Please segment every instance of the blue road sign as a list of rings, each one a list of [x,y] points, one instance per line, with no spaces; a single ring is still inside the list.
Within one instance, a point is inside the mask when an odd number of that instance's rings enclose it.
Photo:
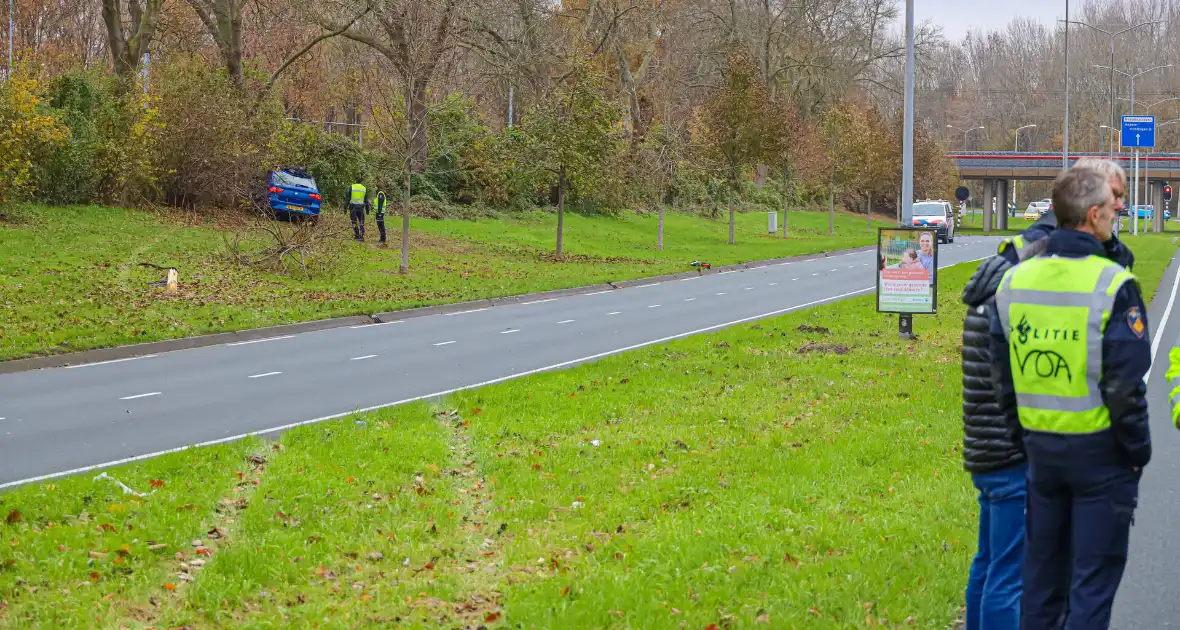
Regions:
[[[1155,116],[1122,116],[1121,146],[1125,148],[1154,148],[1155,144],[1156,126]]]

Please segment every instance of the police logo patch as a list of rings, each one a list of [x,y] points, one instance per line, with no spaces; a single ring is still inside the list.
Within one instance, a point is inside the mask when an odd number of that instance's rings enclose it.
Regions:
[[[1139,338],[1143,338],[1146,328],[1141,311],[1139,307],[1131,307],[1127,313],[1127,323],[1132,332]]]

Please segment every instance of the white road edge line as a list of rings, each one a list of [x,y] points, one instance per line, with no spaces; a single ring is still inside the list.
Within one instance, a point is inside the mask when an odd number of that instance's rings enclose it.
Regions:
[[[776,282],[772,282],[774,283],[770,283],[769,286],[776,286],[779,284]]]
[[[518,332],[520,332],[519,329],[507,329],[509,330],[501,331],[500,334],[510,334]]]
[[[294,338],[296,335],[287,335],[283,336],[261,339],[230,343],[231,344],[225,344],[230,347],[273,341]]]
[[[684,301],[687,302],[695,301],[697,299],[695,298],[685,298]]]
[[[453,344],[457,342],[455,341],[444,341],[446,342],[441,342],[433,344],[435,346],[443,346]]]
[[[696,276],[694,277],[684,278],[680,280],[681,282],[695,280],[699,279],[703,276]]]
[[[1157,328],[1157,333],[1152,342],[1151,355],[1152,362],[1145,377],[1145,382],[1152,373],[1156,364],[1156,359],[1161,339],[1166,328],[1177,296],[1177,292],[1180,287],[1180,269],[1178,269],[1166,309]]]
[[[486,307],[485,308],[481,308],[451,313],[448,313],[444,316],[452,316],[480,312],[488,310]]]
[[[363,356],[351,358],[350,357],[350,361],[356,361],[365,360],[373,358],[375,358],[379,355],[367,355]]]
[[[71,369],[105,365],[143,359],[152,358],[158,356],[156,353],[142,356],[124,358],[99,362],[88,363],[65,366],[65,369]]]
[[[616,312],[612,312],[606,314],[609,316],[611,316],[621,314],[621,312],[617,311]]]
[[[540,300],[521,303],[523,305],[528,305],[544,303],[556,301],[559,298],[552,298]]]
[[[573,323],[577,320],[570,319],[569,320],[565,320],[557,322],[559,324],[564,324]]]
[[[204,442],[73,469],[0,484],[0,490],[121,465],[197,448],[227,443],[255,436],[260,436],[327,421],[438,397],[496,384],[597,359],[720,329],[764,318],[776,316],[869,292],[875,290],[876,286],[769,312],[632,345],[517,373],[477,383],[365,408],[358,408],[350,411]]]
[[[807,303],[707,327],[592,355],[452,389],[409,398],[389,403],[313,419],[205,442],[136,456],[0,484],[0,490],[121,465],[197,448],[232,442],[250,437],[265,435],[290,429],[423,400],[445,396],[458,392],[496,384],[601,358],[641,348],[712,331],[755,320],[771,317],[876,290],[874,286],[863,289]],[[986,257],[960,263],[954,263],[943,268],[985,260]]]
[[[282,374],[282,372],[275,371],[277,372],[271,372],[260,374],[253,375],[246,377],[252,379],[267,377],[278,375]]]
[[[391,325],[404,323],[404,320],[396,320],[398,321],[384,322],[380,322],[376,323],[359,325],[349,327],[352,329],[370,328],[373,327]]]
[[[150,397],[161,395],[161,392],[151,392],[153,393],[148,393],[129,396],[125,397],[121,397],[120,400],[132,400]]]
[[[606,290],[589,293],[584,294],[584,296],[590,296],[603,294],[612,292],[614,290],[612,289],[610,290]]]

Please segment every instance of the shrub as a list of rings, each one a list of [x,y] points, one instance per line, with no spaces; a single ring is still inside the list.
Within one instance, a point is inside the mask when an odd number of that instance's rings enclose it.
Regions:
[[[0,87],[0,205],[10,202],[30,197],[35,190],[34,171],[34,159],[45,154],[51,149],[62,145],[68,137],[70,131],[53,117],[37,94],[39,84],[18,74],[13,76]]]

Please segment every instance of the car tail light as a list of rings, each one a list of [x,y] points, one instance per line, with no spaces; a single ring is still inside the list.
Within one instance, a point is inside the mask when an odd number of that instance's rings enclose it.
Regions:
[[[322,200],[322,198],[320,194],[316,193],[312,193],[308,196],[312,199],[318,201]]]
[[[283,193],[283,189],[279,187],[273,186],[272,186],[268,188],[268,192],[275,194]]]

